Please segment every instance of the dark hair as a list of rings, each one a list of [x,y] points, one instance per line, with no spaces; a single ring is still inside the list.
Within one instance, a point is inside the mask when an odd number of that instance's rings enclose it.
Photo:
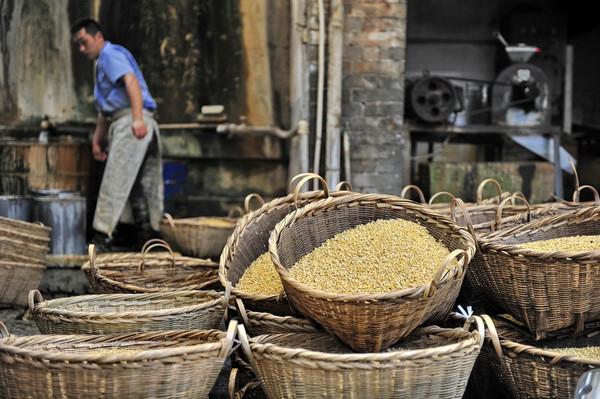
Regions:
[[[73,35],[79,31],[83,28],[89,35],[94,36],[98,31],[104,36],[101,26],[97,21],[91,18],[82,18],[78,20],[72,25],[71,24],[70,31],[71,35]]]

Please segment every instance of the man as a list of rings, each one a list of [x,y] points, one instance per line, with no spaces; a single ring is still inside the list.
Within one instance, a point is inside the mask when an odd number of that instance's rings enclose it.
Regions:
[[[94,71],[94,95],[98,118],[92,141],[93,156],[97,161],[106,162],[93,221],[93,226],[95,233],[93,241],[100,251],[110,251],[114,243],[113,234],[119,221],[127,221],[127,203],[129,203],[137,235],[137,244],[140,248],[149,239],[157,236],[163,209],[163,186],[158,124],[153,116],[156,106],[138,64],[128,50],[105,40],[101,27],[96,20],[85,18],[74,23],[70,30],[74,42],[78,47],[79,51],[95,62]],[[101,144],[108,133],[108,151],[104,153]]]

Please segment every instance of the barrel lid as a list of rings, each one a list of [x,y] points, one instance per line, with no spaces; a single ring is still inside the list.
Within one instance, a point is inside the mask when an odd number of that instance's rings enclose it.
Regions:
[[[71,190],[49,189],[44,190],[31,190],[32,195],[35,197],[45,197],[60,198],[77,197],[81,196],[81,191],[75,190]]]

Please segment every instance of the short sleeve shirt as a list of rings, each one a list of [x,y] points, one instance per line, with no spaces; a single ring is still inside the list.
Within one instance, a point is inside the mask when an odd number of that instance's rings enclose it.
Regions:
[[[124,82],[120,78],[129,73],[134,73],[139,83],[142,94],[144,108],[153,111],[156,109],[156,103],[149,91],[142,73],[137,63],[131,53],[123,47],[106,41],[100,53],[95,67],[94,94],[96,109],[103,114],[108,114],[131,106],[129,98],[127,94]]]

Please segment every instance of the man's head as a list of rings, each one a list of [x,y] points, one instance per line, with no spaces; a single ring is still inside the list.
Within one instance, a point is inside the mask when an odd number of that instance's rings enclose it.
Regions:
[[[70,31],[73,41],[78,47],[79,51],[85,55],[90,59],[97,59],[105,41],[100,24],[96,21],[90,18],[84,18],[77,21],[71,26]]]

